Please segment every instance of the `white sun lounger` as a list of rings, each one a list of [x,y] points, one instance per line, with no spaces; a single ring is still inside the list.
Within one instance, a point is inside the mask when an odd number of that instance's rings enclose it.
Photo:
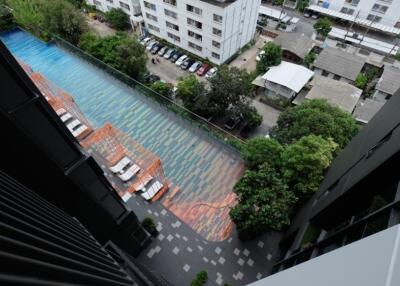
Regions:
[[[140,168],[140,167],[135,164],[134,164],[128,168],[123,174],[119,174],[118,176],[121,180],[125,182],[128,181],[135,175],[139,172]]]
[[[145,188],[147,185],[153,178],[152,176],[147,174],[146,176],[140,179],[140,183],[137,187],[136,185],[136,191],[141,191],[145,190]]]
[[[62,122],[66,123],[65,122],[72,118],[72,115],[70,113],[66,113],[64,114],[60,117],[62,121]]]
[[[67,111],[63,108],[61,108],[57,110],[56,113],[58,116],[61,116],[65,114],[66,112]]]
[[[163,185],[159,181],[155,181],[151,186],[149,186],[145,192],[141,193],[141,196],[146,200],[150,200],[162,189]]]
[[[81,126],[72,132],[72,133],[74,137],[78,137],[80,135],[89,128],[85,125],[81,125]]]
[[[118,163],[113,166],[109,168],[113,173],[118,173],[124,169],[127,165],[131,163],[131,160],[127,157],[123,157]]]
[[[67,123],[67,127],[71,132],[75,131],[73,130],[80,125],[81,125],[81,123],[78,119],[74,119],[73,121],[68,124]]]

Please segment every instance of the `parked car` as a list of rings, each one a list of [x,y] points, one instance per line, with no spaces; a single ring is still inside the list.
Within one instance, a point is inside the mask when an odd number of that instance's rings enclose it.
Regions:
[[[311,16],[312,19],[318,19],[320,16],[320,14],[318,13],[313,13]]]
[[[198,69],[197,74],[199,76],[203,76],[207,73],[210,68],[211,67],[207,64],[204,64]]]
[[[182,55],[175,63],[177,66],[181,66],[183,62],[187,59],[187,55]]]
[[[217,68],[215,67],[211,69],[207,72],[205,76],[207,77],[205,78],[210,78],[214,76],[215,76],[216,72],[217,72]]]
[[[176,55],[176,50],[173,48],[169,48],[171,49],[168,49],[165,53],[163,57],[166,59],[170,59],[175,53]]]
[[[151,50],[151,54],[155,55],[156,54],[157,54],[160,49],[164,47],[163,46],[159,44],[156,44]]]
[[[202,63],[199,61],[194,62],[191,66],[190,65],[189,72],[194,73],[202,66]]]
[[[171,62],[175,63],[183,54],[178,52],[177,52],[171,57],[170,61],[171,59]]]
[[[168,48],[169,47],[165,46],[161,48],[158,53],[159,56],[163,56],[166,52],[168,49]]]
[[[239,123],[241,119],[239,118],[241,117],[231,117],[225,122],[224,127],[230,130],[233,130]]]
[[[303,14],[304,17],[306,18],[310,18],[311,16],[309,11],[305,11]]]
[[[151,40],[151,38],[149,37],[145,37],[144,39],[140,41],[140,44],[143,45],[147,45]]]
[[[149,52],[154,46],[155,45],[159,44],[158,43],[158,42],[154,40],[155,41],[150,41],[152,42],[148,43],[146,48]]]
[[[261,51],[260,51],[256,57],[256,60],[257,62],[261,60],[262,55],[266,54],[265,53],[265,51],[263,50]]]
[[[194,60],[190,58],[187,58],[182,62],[181,67],[182,70],[186,70],[194,64],[195,60]]]
[[[145,79],[146,83],[150,83],[151,84],[157,81],[160,81],[161,80],[160,77],[154,74],[149,74]]]
[[[145,35],[140,35],[142,36],[138,37],[138,42],[141,42],[146,38],[148,37]]]

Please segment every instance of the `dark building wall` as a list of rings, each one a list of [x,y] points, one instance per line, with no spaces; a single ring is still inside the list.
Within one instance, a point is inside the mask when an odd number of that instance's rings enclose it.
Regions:
[[[70,133],[29,78],[0,41],[0,113],[1,153],[0,168],[27,186],[38,191],[40,195],[63,209],[71,215],[79,219],[101,243],[112,240],[131,254],[136,256],[148,240],[148,236],[139,223],[134,213],[128,210],[118,195],[105,178],[102,171],[93,158],[84,153],[75,139]]]
[[[318,191],[298,213],[294,219],[293,223],[286,233],[282,241],[282,246],[289,249],[284,259],[277,265],[279,266],[288,261],[290,266],[295,259],[299,263],[326,252],[329,245],[333,249],[339,247],[388,227],[399,222],[398,208],[400,199],[399,185],[400,179],[400,120],[400,90],[391,100],[387,102],[371,121],[359,132],[334,161]],[[309,238],[314,235],[314,239],[310,243]]]

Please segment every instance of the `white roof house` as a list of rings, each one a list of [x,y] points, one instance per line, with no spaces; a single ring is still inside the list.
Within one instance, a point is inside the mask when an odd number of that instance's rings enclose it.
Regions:
[[[297,93],[302,89],[313,76],[314,72],[306,68],[306,67],[288,62],[282,61],[280,65],[271,67],[262,77],[264,80],[278,84],[284,86]]]

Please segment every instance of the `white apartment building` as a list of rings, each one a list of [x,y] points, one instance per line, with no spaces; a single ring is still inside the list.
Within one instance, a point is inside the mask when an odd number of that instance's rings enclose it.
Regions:
[[[362,19],[366,19],[372,21],[375,23],[392,27],[400,28],[400,0],[313,0],[309,2],[312,5],[317,5],[328,9],[334,11],[343,13],[349,15],[356,16]]]
[[[216,64],[221,64],[227,60],[254,37],[256,30],[256,24],[261,0],[140,0],[144,20],[148,32],[194,54],[207,59]]]
[[[105,12],[109,11],[113,8],[120,8],[129,15],[131,22],[132,26],[134,27],[139,25],[143,20],[141,16],[141,8],[139,0],[86,0],[87,3],[91,5],[95,5],[96,6],[98,10]]]

